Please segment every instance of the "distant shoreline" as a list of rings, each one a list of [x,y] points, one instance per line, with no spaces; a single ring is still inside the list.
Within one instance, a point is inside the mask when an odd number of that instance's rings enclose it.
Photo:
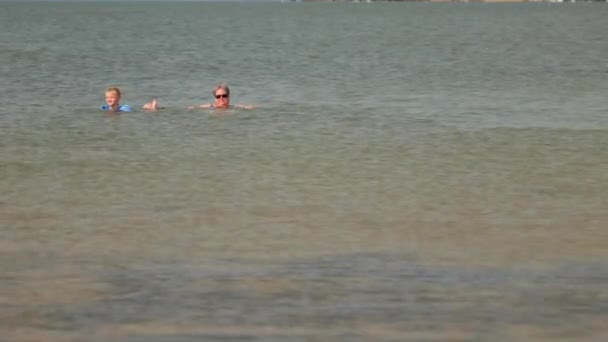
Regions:
[[[471,3],[535,3],[548,2],[552,3],[573,2],[608,2],[608,0],[290,0],[293,2],[347,2],[360,3],[383,2],[437,2],[446,3],[450,2]]]

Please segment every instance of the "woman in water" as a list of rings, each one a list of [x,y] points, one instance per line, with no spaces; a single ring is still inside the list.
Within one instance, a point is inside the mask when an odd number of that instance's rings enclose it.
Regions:
[[[214,97],[214,103],[201,104],[197,107],[207,109],[226,109],[235,108],[248,109],[252,109],[253,107],[252,105],[230,104],[230,91],[228,85],[224,83],[217,85],[214,89],[212,93]],[[191,109],[195,108],[192,105],[190,108]]]

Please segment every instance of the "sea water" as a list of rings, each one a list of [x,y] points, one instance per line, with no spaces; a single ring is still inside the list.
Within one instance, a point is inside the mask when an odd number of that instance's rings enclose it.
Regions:
[[[79,2],[39,3],[1,2],[0,9],[0,335],[8,341],[227,341],[565,340],[605,340],[608,335],[608,175],[608,44],[606,4],[249,3]],[[124,103],[136,108],[156,97],[165,110],[108,115],[98,109],[107,86],[120,86]],[[231,102],[255,105],[254,110],[190,110],[186,107],[210,102],[213,87],[223,81],[231,86]]]

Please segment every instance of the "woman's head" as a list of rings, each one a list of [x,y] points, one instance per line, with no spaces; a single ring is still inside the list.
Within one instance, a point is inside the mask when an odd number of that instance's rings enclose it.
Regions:
[[[227,84],[219,84],[214,88],[213,93],[213,95],[215,99],[214,104],[216,108],[225,108],[229,107],[230,101],[230,92],[229,88]]]

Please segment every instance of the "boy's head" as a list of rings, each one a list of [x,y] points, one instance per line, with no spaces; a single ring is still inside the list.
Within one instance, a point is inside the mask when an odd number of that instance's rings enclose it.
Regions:
[[[121,93],[118,87],[111,87],[106,89],[105,94],[105,100],[107,105],[111,107],[114,107],[119,105],[121,97]]]

